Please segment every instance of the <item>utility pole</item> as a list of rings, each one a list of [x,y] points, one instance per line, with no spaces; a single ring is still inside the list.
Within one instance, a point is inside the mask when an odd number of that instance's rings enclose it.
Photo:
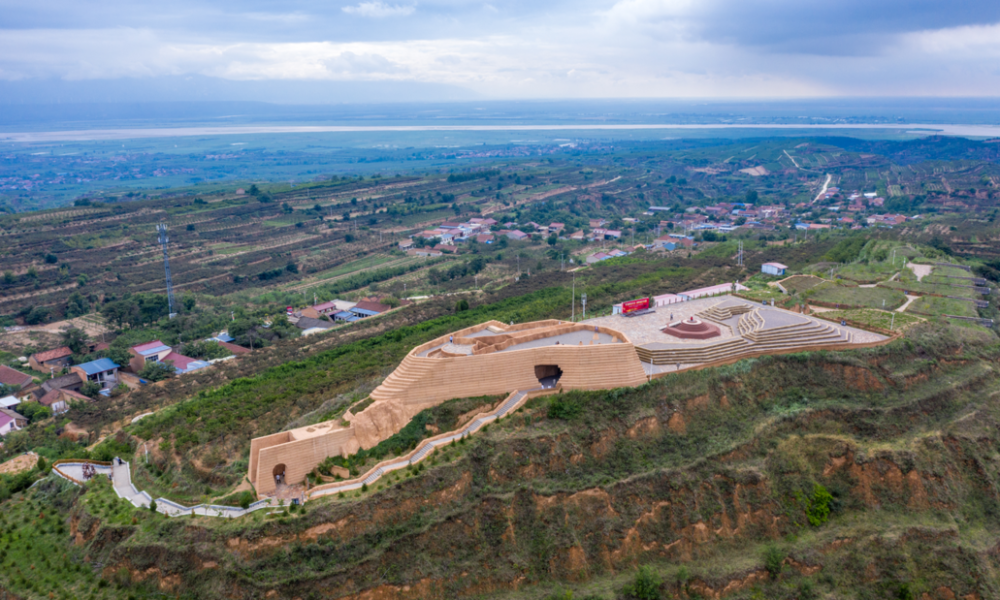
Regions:
[[[176,314],[174,311],[174,296],[172,286],[167,247],[168,243],[167,226],[164,224],[160,224],[156,227],[159,234],[159,242],[162,248],[165,272],[165,276],[168,301],[168,313],[171,320]]]
[[[572,315],[571,320],[575,322],[575,270],[573,273],[572,294],[572,298],[571,303],[572,307],[571,312]]]
[[[587,297],[586,293],[583,293],[581,299],[582,302],[583,320],[586,320],[586,309]]]

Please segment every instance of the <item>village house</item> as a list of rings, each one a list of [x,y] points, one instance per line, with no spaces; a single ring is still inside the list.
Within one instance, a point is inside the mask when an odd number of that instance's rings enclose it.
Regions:
[[[326,319],[320,319],[309,317],[302,317],[294,324],[303,331],[302,335],[309,335],[332,328],[335,325]]]
[[[417,248],[406,251],[408,256],[431,257],[437,257],[442,256],[442,252],[435,250],[431,248]]]
[[[91,401],[91,399],[81,393],[67,389],[56,389],[47,393],[38,400],[39,404],[50,408],[54,414],[61,414],[69,411],[69,402],[74,401]]]
[[[619,239],[621,236],[621,231],[619,230],[606,229],[602,228],[592,229],[592,235],[594,239]]]
[[[658,238],[654,241],[653,248],[671,251],[682,248],[691,249],[696,245],[693,238],[674,234],[669,234]]]
[[[71,372],[69,374],[53,378],[46,381],[32,391],[32,396],[36,401],[53,390],[68,390],[76,392],[80,390],[85,380],[78,372]]]
[[[117,382],[117,372],[120,366],[106,357],[71,367],[71,371],[77,373],[86,381],[94,382],[99,384],[103,387],[113,387]]]
[[[5,436],[13,431],[19,430],[27,426],[28,422],[27,418],[12,410],[5,408],[0,408],[0,436]]]
[[[0,385],[16,387],[22,390],[32,384],[33,380],[32,376],[4,365],[0,365]]]
[[[158,340],[133,346],[128,350],[132,356],[129,363],[129,368],[132,372],[137,373],[141,371],[147,362],[162,362],[164,358],[172,352],[172,349]]]
[[[330,301],[315,305],[312,308],[320,315],[330,316],[336,313],[348,310],[357,303],[349,301],[336,299]]]
[[[767,263],[764,263],[761,268],[762,273],[770,275],[780,276],[784,275],[788,267],[783,264],[775,262],[771,262]]]
[[[44,373],[48,373],[62,369],[70,366],[72,361],[72,352],[69,347],[65,346],[43,352],[34,354],[29,357],[29,364],[30,368]]]
[[[365,318],[377,315],[391,310],[391,307],[377,302],[365,301],[361,301],[349,311],[359,318]]]

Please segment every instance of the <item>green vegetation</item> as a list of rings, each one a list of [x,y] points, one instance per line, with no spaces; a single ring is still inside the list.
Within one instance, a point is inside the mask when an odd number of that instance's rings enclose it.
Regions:
[[[840,305],[844,307],[862,308],[866,307],[892,310],[902,305],[906,299],[902,292],[879,287],[865,288],[835,283],[826,283],[812,288],[802,295],[810,301],[825,303],[829,305]]]
[[[892,312],[873,309],[858,309],[856,310],[838,310],[822,312],[819,316],[837,321],[846,320],[851,324],[857,324],[863,327],[869,327],[881,330],[901,331],[912,325],[924,321],[919,317],[911,315],[906,312]]]

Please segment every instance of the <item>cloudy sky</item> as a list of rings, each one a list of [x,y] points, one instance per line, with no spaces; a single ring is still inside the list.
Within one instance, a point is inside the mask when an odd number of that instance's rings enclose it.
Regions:
[[[833,2],[794,0],[386,0],[288,0],[279,3],[254,0],[0,0],[0,81],[113,80],[148,82],[186,76],[255,81],[399,82],[464,89],[481,98],[569,98],[900,96],[1000,96],[1000,1],[840,0]]]

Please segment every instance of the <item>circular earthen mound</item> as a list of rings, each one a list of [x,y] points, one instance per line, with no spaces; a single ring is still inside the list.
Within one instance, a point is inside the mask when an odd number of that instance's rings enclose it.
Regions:
[[[662,333],[683,339],[694,339],[701,340],[719,336],[721,333],[719,327],[713,324],[697,319],[689,319],[672,324],[662,329]]]

